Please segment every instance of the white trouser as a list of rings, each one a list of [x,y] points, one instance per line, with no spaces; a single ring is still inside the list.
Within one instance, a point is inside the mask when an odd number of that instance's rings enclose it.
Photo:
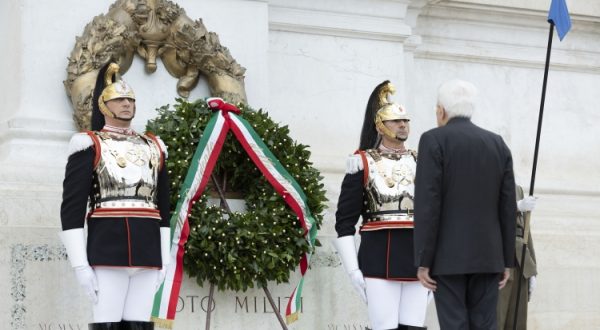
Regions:
[[[121,320],[136,321],[150,321],[158,273],[160,271],[153,269],[98,267],[94,267],[98,283],[98,302],[93,305],[93,319],[95,323],[110,322],[120,322]]]
[[[366,286],[366,292],[368,303],[368,314],[373,330],[396,329],[399,324],[412,326],[423,327],[425,322],[427,307],[430,300],[430,294],[429,290],[422,286],[419,281],[405,282],[387,280],[371,278],[365,278]]]

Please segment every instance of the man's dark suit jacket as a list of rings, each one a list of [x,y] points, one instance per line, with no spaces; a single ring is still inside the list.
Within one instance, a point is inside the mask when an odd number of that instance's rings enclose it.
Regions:
[[[509,149],[500,136],[476,126],[468,118],[458,117],[451,119],[446,125],[425,132],[420,139],[415,184],[415,213],[414,246],[416,266],[429,267],[431,275],[442,275],[484,273],[502,273],[505,267],[509,268],[514,266],[516,204],[512,157]]]

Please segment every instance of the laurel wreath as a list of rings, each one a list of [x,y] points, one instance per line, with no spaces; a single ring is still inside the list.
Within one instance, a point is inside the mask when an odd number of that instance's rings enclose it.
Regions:
[[[202,286],[206,282],[215,284],[219,290],[245,291],[256,286],[265,287],[269,281],[284,283],[289,281],[290,273],[296,269],[302,255],[310,249],[296,216],[270,185],[246,154],[241,145],[229,134],[213,172],[217,178],[226,178],[226,190],[241,193],[246,204],[247,211],[228,213],[218,206],[208,206],[207,199],[216,192],[210,187],[193,206],[189,219],[191,228],[184,256],[184,270]],[[147,129],[163,139],[168,149],[167,169],[171,180],[171,207],[175,209],[180,189],[199,140],[212,114],[205,101],[188,102],[183,99],[176,99],[176,104],[163,106],[158,109],[158,117],[148,122]],[[322,222],[322,214],[327,200],[319,171],[313,167],[309,159],[310,153],[307,146],[290,139],[288,127],[277,124],[262,110],[256,111],[240,103],[241,116],[247,120],[281,163],[295,179],[307,195],[309,207],[315,217],[318,228]]]

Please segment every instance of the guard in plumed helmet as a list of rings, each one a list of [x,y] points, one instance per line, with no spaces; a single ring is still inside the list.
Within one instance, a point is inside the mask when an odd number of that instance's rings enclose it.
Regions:
[[[427,307],[431,293],[418,282],[413,257],[413,199],[417,152],[406,147],[405,142],[408,138],[410,118],[403,106],[389,101],[388,97],[396,91],[388,80],[375,87],[368,102],[358,151],[348,159],[346,173],[342,185],[337,208],[335,229],[338,235],[335,245],[344,267],[358,293],[367,304],[369,319],[374,330],[395,329],[419,329],[424,326]],[[354,236],[356,231],[355,227],[361,216],[363,221],[360,227],[361,241],[357,256]]]
[[[170,262],[169,185],[165,163],[167,155],[165,145],[159,138],[149,134],[139,134],[130,127],[136,112],[135,96],[130,86],[118,77],[119,65],[110,62],[100,70],[93,96],[92,131],[75,134],[70,141],[69,154],[63,185],[63,198],[61,206],[62,231],[60,235],[79,283],[93,302],[93,321],[89,329],[154,329],[154,324],[150,320],[154,295],[165,276],[166,266]],[[87,241],[83,228],[87,220]]]

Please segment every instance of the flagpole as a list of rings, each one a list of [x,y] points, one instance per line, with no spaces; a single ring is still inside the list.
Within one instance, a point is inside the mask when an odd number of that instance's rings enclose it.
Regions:
[[[539,148],[543,115],[545,100],[549,68],[551,51],[554,27],[555,27],[554,22],[550,20],[549,35],[545,66],[539,115],[538,119],[537,132],[534,153],[532,172],[529,191],[529,195],[533,196]],[[517,265],[516,272],[515,277],[518,281],[517,293],[514,316],[513,330],[517,329],[518,313],[522,287],[522,282],[520,279],[523,275],[523,266],[519,266],[518,262]],[[521,265],[524,265],[525,258],[529,235],[529,225],[530,215],[528,211],[524,218],[523,245],[521,253]]]
[[[534,191],[535,177],[538,157],[539,145],[542,123],[545,100],[549,68],[554,26],[554,22],[550,22],[549,37],[546,58],[544,76],[543,81],[541,101],[538,122],[536,139],[532,172],[530,186],[529,195],[532,196]]]

